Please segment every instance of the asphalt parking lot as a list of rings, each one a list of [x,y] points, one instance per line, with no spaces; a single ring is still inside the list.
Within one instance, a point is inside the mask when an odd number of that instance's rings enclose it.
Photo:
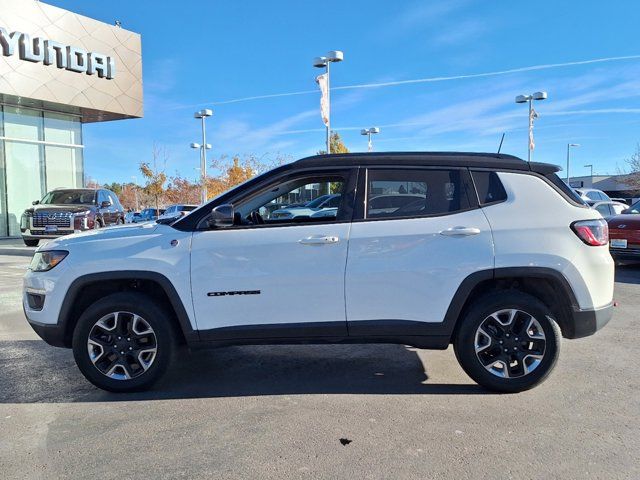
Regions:
[[[596,478],[640,478],[640,348],[640,266],[618,268],[615,297],[619,304],[613,321],[594,337],[563,343],[558,367],[544,384],[531,391],[514,395],[491,394],[472,383],[458,366],[452,351],[423,351],[396,345],[237,347],[186,353],[154,391],[141,394],[113,395],[94,388],[77,371],[70,351],[47,346],[34,334],[24,319],[20,302],[22,274],[28,261],[26,257],[0,255],[0,477],[5,478],[222,478],[513,478],[517,479]]]

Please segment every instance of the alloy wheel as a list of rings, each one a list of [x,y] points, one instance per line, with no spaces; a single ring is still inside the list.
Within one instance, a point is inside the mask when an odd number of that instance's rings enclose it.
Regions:
[[[90,330],[87,342],[87,349],[91,362],[103,375],[116,380],[127,380],[135,378],[141,375],[151,367],[157,355],[157,339],[154,330],[146,320],[135,313],[118,311],[107,314],[98,320]]]
[[[478,359],[485,369],[494,375],[504,378],[515,378],[527,375],[534,371],[540,364],[544,358],[546,347],[546,341],[545,334],[539,322],[530,314],[518,309],[504,309],[492,313],[482,321],[475,333],[475,352]]]

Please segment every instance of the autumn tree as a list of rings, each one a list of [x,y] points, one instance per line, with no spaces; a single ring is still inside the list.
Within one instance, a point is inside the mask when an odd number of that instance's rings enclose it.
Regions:
[[[163,197],[165,204],[178,204],[182,203],[191,204],[199,204],[201,200],[201,186],[199,183],[193,182],[176,174],[175,176],[169,178]]]
[[[350,150],[346,146],[338,132],[331,132],[330,137],[330,146],[332,154],[339,154],[350,153]],[[339,183],[332,182],[330,183],[320,185],[319,194],[322,195],[329,194],[340,193],[343,186]],[[317,154],[326,154],[326,150],[320,150]]]
[[[167,177],[163,170],[166,165],[167,156],[166,151],[154,145],[152,152],[152,162],[141,162],[139,168],[145,180],[145,184],[143,191],[148,195],[153,198],[155,208],[159,210],[160,206],[160,200],[165,191],[164,187]],[[163,165],[161,170],[159,167],[158,163],[161,161]]]
[[[117,194],[120,202],[125,210],[137,210],[139,207],[138,191],[139,187],[133,183],[122,184],[121,192]]]
[[[338,132],[331,132],[330,137],[330,145],[332,154],[337,154],[350,153],[350,150],[347,148]],[[326,154],[326,150],[320,150],[317,154]]]
[[[220,172],[218,176],[208,178],[208,195],[211,197],[218,195],[278,165],[284,163],[286,157],[278,156],[272,161],[266,161],[264,158],[260,159],[252,155],[247,155],[243,157],[235,154],[230,160],[225,156],[213,160],[211,164],[212,170]]]

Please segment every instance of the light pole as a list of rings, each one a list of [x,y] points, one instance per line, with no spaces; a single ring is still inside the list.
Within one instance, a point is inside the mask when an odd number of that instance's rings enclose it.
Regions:
[[[372,152],[373,150],[372,139],[372,135],[374,134],[378,134],[381,130],[377,127],[370,127],[372,128],[362,129],[361,131],[361,135],[369,137],[368,138],[368,152]]]
[[[198,143],[192,142],[190,145],[191,148],[200,150],[201,167],[195,167],[194,169],[200,172],[201,187],[202,191],[201,195],[202,199],[202,203],[206,203],[207,199],[206,171],[206,155],[205,150],[211,150],[211,144],[205,144],[204,146]],[[202,174],[204,167],[205,175]]]
[[[538,115],[534,113],[532,102],[535,100],[543,100],[547,99],[547,92],[543,91],[539,91],[529,95],[520,95],[516,96],[515,101],[517,103],[528,103],[529,111],[529,131],[528,154],[528,162],[532,161],[531,160],[531,153],[533,149],[534,145],[533,138],[533,127],[534,117]]]
[[[202,144],[205,148],[201,148],[201,162],[200,169],[201,167],[202,190],[202,204],[206,203],[208,197],[207,193],[206,176],[206,147],[210,148],[206,141],[206,132],[205,119],[213,115],[213,111],[210,109],[203,109],[199,111],[194,113],[194,118],[201,119],[202,137]],[[192,148],[199,148],[194,146],[194,144],[191,144]]]
[[[324,56],[314,58],[313,66],[317,68],[325,68],[326,70],[327,106],[328,105],[326,133],[326,150],[329,155],[331,152],[330,137],[331,133],[330,120],[330,114],[331,110],[330,105],[330,64],[334,62],[339,62],[343,60],[344,56],[342,51],[330,51]]]
[[[572,143],[568,143],[567,146],[567,173],[566,182],[569,187],[570,185],[570,148],[573,147],[580,147],[580,144]]]
[[[134,183],[134,194],[136,207],[136,211],[139,211],[139,209],[138,194],[137,177],[135,176],[131,176],[132,179]]]
[[[593,187],[593,166],[592,164],[588,164],[583,166],[586,168],[590,168],[590,175],[591,187]]]

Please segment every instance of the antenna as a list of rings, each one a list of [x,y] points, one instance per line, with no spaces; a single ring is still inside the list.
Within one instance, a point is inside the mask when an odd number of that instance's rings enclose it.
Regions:
[[[500,154],[501,148],[502,147],[505,136],[505,133],[503,133],[500,141],[499,146],[497,153],[498,154]]]

